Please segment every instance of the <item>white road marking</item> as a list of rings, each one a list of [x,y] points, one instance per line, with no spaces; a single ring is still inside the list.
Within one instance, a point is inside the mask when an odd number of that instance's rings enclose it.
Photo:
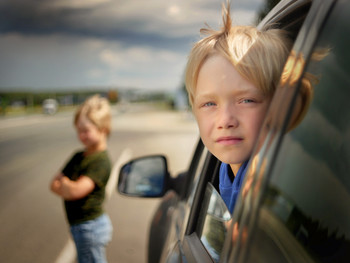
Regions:
[[[72,263],[75,261],[76,257],[76,253],[75,246],[73,240],[69,238],[66,244],[58,257],[55,262],[56,263]]]
[[[124,149],[117,161],[114,165],[111,172],[109,180],[106,186],[106,200],[108,201],[110,198],[113,192],[116,188],[117,181],[119,173],[121,166],[131,159],[132,155],[132,150],[129,148],[125,148],[127,149]]]

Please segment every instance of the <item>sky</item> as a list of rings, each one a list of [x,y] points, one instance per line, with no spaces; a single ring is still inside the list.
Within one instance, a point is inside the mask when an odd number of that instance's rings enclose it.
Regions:
[[[199,30],[207,25],[217,30],[221,25],[221,6],[224,0],[48,0],[0,0],[0,91],[20,89],[28,90],[43,89],[56,90],[65,88],[74,89],[85,87],[111,87],[134,88],[154,90],[173,90],[182,86],[184,71],[188,55],[193,44],[200,39]],[[256,18],[256,12],[263,4],[265,0],[231,0],[231,8],[234,24],[253,24]]]

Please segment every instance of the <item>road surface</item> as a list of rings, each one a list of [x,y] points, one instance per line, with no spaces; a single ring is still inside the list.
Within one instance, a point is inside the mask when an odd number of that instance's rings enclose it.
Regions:
[[[81,147],[77,139],[72,123],[73,113],[65,112],[53,116],[37,115],[7,119],[0,119],[0,242],[0,262],[13,263],[31,262],[42,263],[68,263],[74,261],[74,248],[69,235],[61,200],[50,192],[48,187],[52,176],[56,173],[75,150]],[[165,154],[168,159],[170,172],[175,175],[187,168],[198,138],[198,132],[195,122],[189,113],[169,111],[160,111],[146,105],[132,105],[122,111],[117,107],[113,107],[113,127],[109,143],[109,150],[114,166],[111,179],[108,188],[109,193],[106,208],[111,217],[114,228],[113,240],[107,249],[107,255],[109,262],[136,263],[146,262],[147,234],[150,219],[159,201],[158,199],[150,199],[128,198],[121,196],[115,191],[115,183],[120,165],[132,158],[150,154]]]

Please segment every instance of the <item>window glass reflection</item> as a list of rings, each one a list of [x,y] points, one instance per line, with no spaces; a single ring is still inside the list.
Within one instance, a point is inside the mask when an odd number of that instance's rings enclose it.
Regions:
[[[205,194],[201,209],[199,222],[198,222],[196,231],[206,249],[211,256],[215,262],[218,262],[224,242],[226,235],[227,229],[231,220],[231,215],[226,206],[220,195],[210,183],[208,183]]]

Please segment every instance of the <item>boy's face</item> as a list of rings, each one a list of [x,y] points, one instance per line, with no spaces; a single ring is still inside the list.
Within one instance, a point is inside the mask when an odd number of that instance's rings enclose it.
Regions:
[[[90,121],[86,118],[82,116],[78,119],[76,126],[78,136],[81,142],[89,149],[93,149],[99,145],[101,143],[102,143],[105,138],[105,133],[100,130]]]
[[[251,83],[239,75],[239,74],[231,63],[223,57],[219,55],[213,55],[205,61],[200,70],[197,83],[196,89],[194,93],[193,110],[195,116],[198,124],[201,137],[203,142],[210,152],[223,162],[233,165],[240,165],[250,157],[266,112],[268,108],[271,98],[266,96],[256,87]]]

